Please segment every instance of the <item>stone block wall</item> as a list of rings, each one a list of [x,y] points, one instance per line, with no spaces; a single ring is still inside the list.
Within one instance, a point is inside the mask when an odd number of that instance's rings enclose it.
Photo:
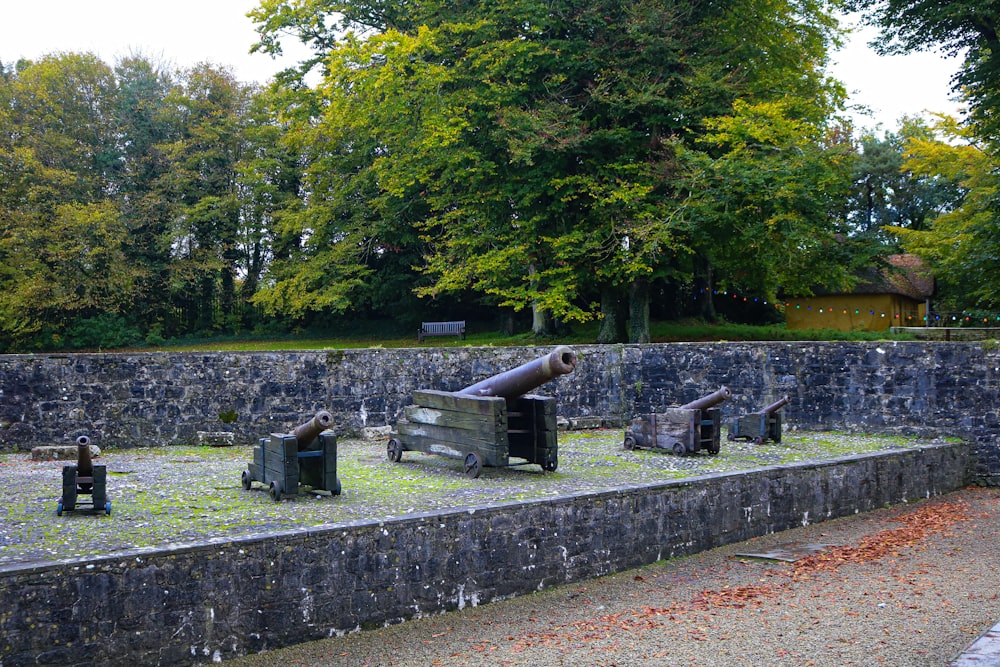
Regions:
[[[0,666],[81,664],[166,666],[204,664],[349,631],[488,602],[566,582],[578,581],[795,527],[952,491],[968,483],[972,457],[966,444],[945,444],[817,463],[787,465],[767,469],[492,506],[282,532],[160,550],[140,550],[52,564],[0,566]]]
[[[146,353],[46,355],[0,355],[0,451],[27,450],[34,446],[69,443],[85,433],[101,448],[198,443],[205,433],[231,433],[233,441],[251,444],[271,432],[287,432],[322,408],[333,412],[339,434],[355,433],[364,427],[394,424],[416,389],[457,390],[550,352],[550,348],[430,348],[228,353]],[[575,372],[544,385],[538,392],[556,396],[561,417],[598,417],[617,427],[634,416],[692,400],[725,385],[733,391],[733,399],[721,405],[724,420],[753,411],[788,393],[793,402],[782,410],[786,427],[959,436],[976,445],[978,481],[1000,485],[1000,350],[976,342],[770,343],[739,342],[588,346],[576,347],[581,360]]]

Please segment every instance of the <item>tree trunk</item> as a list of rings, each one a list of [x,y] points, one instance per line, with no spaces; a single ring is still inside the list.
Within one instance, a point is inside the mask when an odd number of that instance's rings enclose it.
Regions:
[[[548,336],[552,334],[553,330],[553,321],[550,312],[539,307],[537,303],[533,303],[532,308],[532,331],[537,336]]]
[[[553,324],[550,312],[540,308],[537,301],[532,303],[532,332],[537,336],[550,336],[553,332]],[[533,289],[538,285],[535,276],[537,272],[534,262],[528,265],[528,271],[530,283]]]
[[[627,316],[621,295],[621,290],[615,286],[607,285],[601,287],[601,311],[602,317],[597,339],[597,343],[616,343],[627,342]]]
[[[650,325],[649,284],[647,280],[643,278],[634,280],[631,286],[629,298],[629,343],[650,343]]]

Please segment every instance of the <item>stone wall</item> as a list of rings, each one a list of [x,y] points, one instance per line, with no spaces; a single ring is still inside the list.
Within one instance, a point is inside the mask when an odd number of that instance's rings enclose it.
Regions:
[[[802,525],[946,493],[968,484],[972,458],[967,444],[950,444],[746,472],[442,513],[431,513],[332,527],[304,529],[156,551],[142,550],[43,565],[0,566],[0,665],[178,665],[207,664],[235,656],[510,597],[560,583],[577,581]]]
[[[252,443],[271,432],[287,432],[322,408],[332,411],[341,435],[396,422],[415,389],[455,390],[543,355],[553,347],[539,348],[428,348],[234,353],[151,353],[44,355],[0,355],[0,452],[70,442],[85,433],[99,446],[129,447],[199,442],[199,434],[231,433],[235,442]],[[787,393],[793,400],[782,412],[786,428],[827,429],[957,436],[975,444],[979,482],[1000,485],[1000,350],[977,343],[938,342],[802,343],[706,343],[581,346],[578,370],[544,386],[539,392],[557,396],[561,417],[599,417],[614,426],[629,422],[634,415],[688,402],[727,384],[735,397],[722,405],[723,419],[753,411]]]

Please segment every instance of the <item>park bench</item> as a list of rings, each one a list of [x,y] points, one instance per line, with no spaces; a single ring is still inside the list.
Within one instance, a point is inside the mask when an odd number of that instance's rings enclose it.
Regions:
[[[423,343],[423,339],[428,336],[441,336],[454,335],[464,339],[465,337],[466,326],[465,321],[451,321],[447,322],[422,322],[421,327],[418,333],[418,341]]]

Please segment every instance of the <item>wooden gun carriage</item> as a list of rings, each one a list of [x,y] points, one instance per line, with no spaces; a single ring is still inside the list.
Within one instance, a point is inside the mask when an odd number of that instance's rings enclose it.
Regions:
[[[455,392],[424,390],[413,392],[413,404],[404,408],[404,419],[399,420],[387,446],[387,458],[393,462],[400,462],[404,451],[418,451],[463,460],[465,474],[472,478],[478,477],[483,467],[506,467],[516,465],[539,464],[544,471],[555,471],[558,464],[556,410],[556,399],[525,393],[559,376],[572,372],[577,362],[576,352],[566,346],[559,346],[550,354]],[[511,459],[523,459],[518,463],[511,463]]]
[[[268,438],[261,438],[258,445],[253,450],[254,460],[242,474],[241,480],[244,490],[251,490],[254,481],[267,487],[271,499],[278,502],[285,495],[297,495],[301,484],[315,490],[325,490],[336,496],[341,493],[342,487],[337,475],[337,437],[329,428],[332,424],[332,415],[326,411],[320,411],[313,418],[297,427],[289,434],[272,433]]]
[[[721,450],[720,439],[721,411],[715,406],[731,397],[731,391],[724,386],[715,392],[680,407],[665,408],[665,412],[636,417],[624,435],[624,449],[657,449],[670,451],[679,456],[693,455],[703,451],[715,456]]]
[[[86,436],[79,436],[76,441],[78,449],[77,465],[64,465],[62,472],[62,495],[57,504],[57,515],[61,516],[64,511],[72,511],[81,509],[80,504],[90,505],[90,511],[103,512],[107,515],[111,515],[111,503],[107,498],[107,476],[106,465],[93,465],[90,449],[90,438]],[[80,496],[90,496],[89,502],[81,500]]]
[[[729,440],[743,439],[750,440],[759,445],[769,440],[779,444],[781,440],[782,420],[779,410],[792,401],[787,395],[781,399],[767,406],[758,413],[735,418],[731,424],[728,435]]]

